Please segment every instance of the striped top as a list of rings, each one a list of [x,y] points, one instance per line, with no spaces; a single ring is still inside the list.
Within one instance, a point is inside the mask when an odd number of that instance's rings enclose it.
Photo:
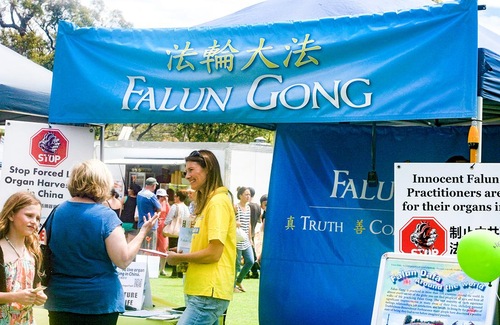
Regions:
[[[236,222],[240,221],[241,227],[248,235],[250,227],[251,213],[250,208],[248,204],[243,209],[238,203],[237,207]],[[251,246],[250,240],[247,238],[246,240],[241,242],[237,243],[237,249],[242,250],[244,250]]]

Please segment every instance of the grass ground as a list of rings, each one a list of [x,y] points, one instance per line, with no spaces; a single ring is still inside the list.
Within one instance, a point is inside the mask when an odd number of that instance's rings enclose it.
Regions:
[[[255,325],[259,324],[258,319],[258,303],[259,279],[245,279],[242,283],[247,291],[243,293],[235,293],[229,307],[226,319],[226,325]],[[150,280],[153,299],[153,303],[157,306],[168,306],[175,307],[184,306],[183,285],[183,280],[179,278],[162,277]],[[169,268],[166,274],[170,274]]]

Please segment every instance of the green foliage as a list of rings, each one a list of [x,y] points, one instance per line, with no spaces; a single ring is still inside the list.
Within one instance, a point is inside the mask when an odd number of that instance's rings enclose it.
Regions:
[[[274,132],[251,126],[238,124],[208,123],[206,124],[179,124],[175,133],[175,137],[180,141],[191,142],[222,142],[245,143],[253,142],[256,137],[264,137],[267,142],[272,142],[274,138]]]
[[[26,0],[20,1],[0,0],[0,39],[1,43],[52,71],[58,23],[62,20],[69,21],[80,27],[89,27],[93,26],[106,27],[129,27],[132,25],[125,21],[119,10],[107,11],[102,0],[95,0],[91,8],[81,5],[78,0]]]
[[[0,29],[0,42],[4,45],[12,49],[18,53],[45,67],[50,70],[53,68],[54,52],[47,50],[45,41],[38,35],[32,31],[27,32],[23,37],[17,31],[6,29]]]
[[[249,143],[254,141],[256,137],[264,137],[268,143],[273,143],[274,139],[274,132],[250,126],[237,124],[224,124],[220,123],[210,124],[173,124],[151,123],[149,124],[110,124],[105,126],[105,140],[110,141],[117,140],[123,127],[127,126],[133,129],[129,140],[146,141],[196,142],[220,142]],[[96,134],[96,139],[100,137],[99,130]]]

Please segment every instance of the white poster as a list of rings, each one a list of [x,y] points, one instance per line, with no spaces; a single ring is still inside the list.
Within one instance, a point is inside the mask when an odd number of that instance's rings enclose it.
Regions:
[[[159,276],[159,272],[160,256],[154,256],[138,254],[135,260],[138,262],[147,263],[148,266],[148,270],[149,278],[158,278]]]
[[[394,252],[433,255],[456,255],[459,240],[468,232],[478,229],[486,229],[500,234],[499,222],[500,218],[500,164],[486,163],[395,163],[394,206],[395,217],[394,222]]]
[[[18,191],[26,190],[35,194],[42,201],[42,223],[54,206],[70,198],[67,188],[67,182],[71,169],[77,163],[92,158],[93,154],[94,133],[92,128],[61,125],[50,125],[43,123],[37,123],[13,121],[6,121],[2,168],[0,184],[2,190],[0,194],[0,204],[2,205],[9,196]]]
[[[125,300],[125,304],[127,309],[141,310],[147,308],[152,308],[152,299],[148,273],[148,264],[145,262],[136,262],[131,263],[125,270],[117,269],[124,292]]]

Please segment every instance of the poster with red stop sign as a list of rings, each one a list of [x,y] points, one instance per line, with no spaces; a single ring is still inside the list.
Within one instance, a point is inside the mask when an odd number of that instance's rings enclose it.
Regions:
[[[59,129],[43,128],[31,137],[30,144],[30,155],[35,160],[38,165],[48,167],[56,167],[68,157],[69,141]]]
[[[500,210],[500,163],[404,163],[395,163],[394,167],[394,248],[396,252],[439,255],[457,255],[460,240],[469,232],[479,229],[486,229],[499,234],[498,217]]]
[[[28,191],[34,194],[42,202],[42,223],[53,207],[70,198],[71,198],[67,185],[71,170],[77,163],[93,158],[94,146],[94,129],[90,127],[85,127],[65,125],[48,125],[44,123],[38,123],[19,121],[6,121],[5,130],[5,137],[3,145],[3,157],[0,181],[0,207],[9,196],[18,191]]]
[[[399,251],[405,253],[432,255],[443,255],[446,253],[448,246],[448,236],[445,228],[433,217],[412,217],[400,230],[400,244]]]

